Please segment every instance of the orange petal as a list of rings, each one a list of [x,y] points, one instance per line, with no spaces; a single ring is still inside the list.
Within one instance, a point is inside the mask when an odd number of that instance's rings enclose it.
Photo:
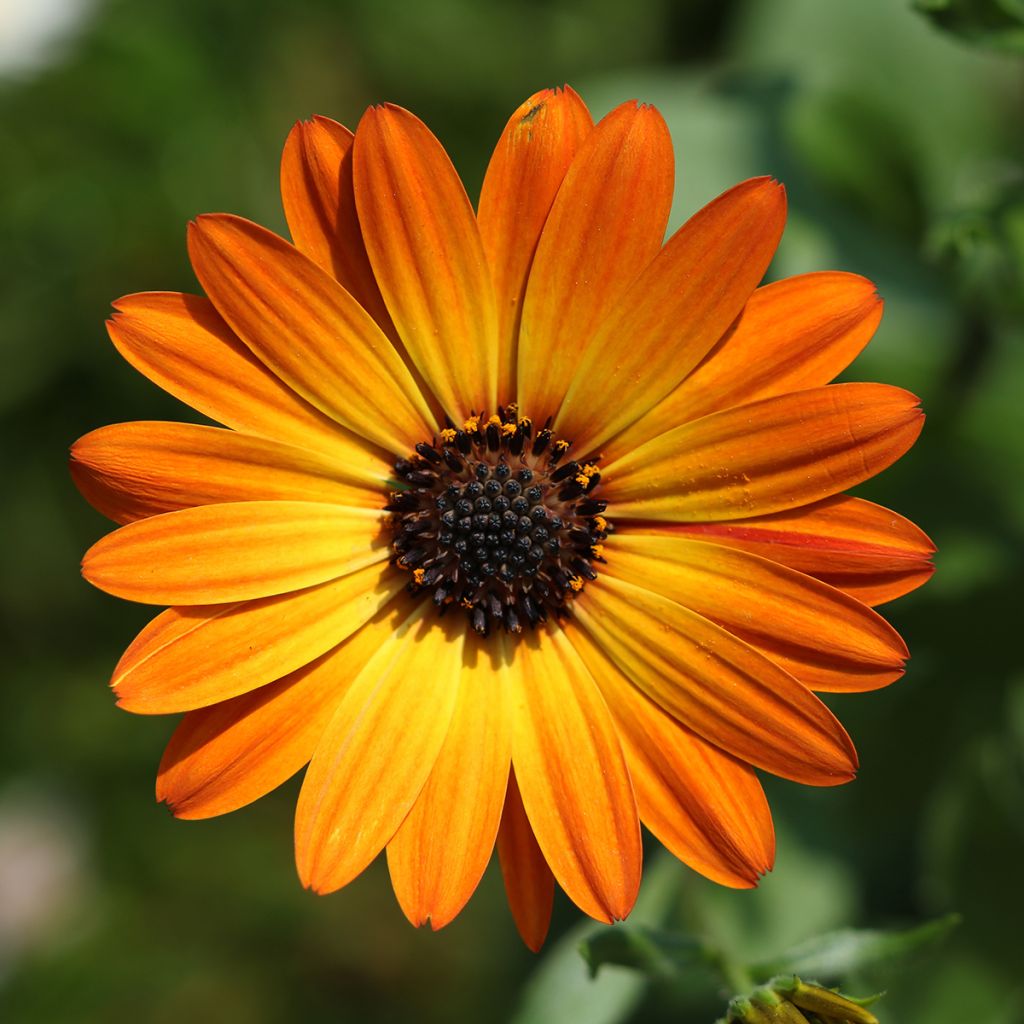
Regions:
[[[394,891],[406,917],[417,927],[429,922],[435,931],[455,918],[475,890],[487,866],[493,850],[504,803],[510,764],[510,737],[505,695],[507,686],[499,652],[472,633],[466,638],[458,700],[446,739],[423,790],[387,848],[387,858]]]
[[[518,399],[521,410],[538,422],[556,413],[577,369],[581,350],[612,312],[632,282],[656,255],[663,241],[672,198],[674,167],[671,140],[663,118],[653,107],[627,102],[609,113],[587,137],[567,173],[543,229],[530,272],[521,321],[518,360]]]
[[[512,668],[514,679],[512,703],[512,757],[526,812],[545,858],[559,884],[586,914],[606,922],[625,918],[634,904],[640,880],[642,855],[636,804],[614,724],[593,680],[558,626],[526,636],[516,643]]]
[[[814,504],[769,515],[721,523],[674,523],[644,529],[672,534],[684,534],[761,555],[838,587],[871,606],[899,597],[924,583],[935,569],[930,560],[936,548],[922,530],[893,511],[860,498],[837,496]]]
[[[323,894],[341,888],[361,872],[388,843],[412,807],[429,776],[446,737],[458,697],[465,617],[453,616],[439,622],[433,608],[421,603],[403,625],[392,632],[348,689],[316,749],[301,790],[296,813],[296,860],[302,884]]]
[[[595,449],[654,407],[696,366],[737,317],[767,269],[783,232],[786,209],[784,189],[770,178],[755,178],[733,187],[697,213],[681,227],[629,289],[616,308],[577,355],[576,369],[555,425],[560,435],[574,439],[574,447],[582,453]]]
[[[924,422],[916,397],[901,389],[879,384],[849,383],[788,394],[707,416],[663,434],[606,467],[601,496],[613,504],[611,516],[676,521],[733,520],[794,508],[835,494],[879,473],[910,449]]]
[[[124,526],[101,539],[84,556],[82,571],[86,579],[98,588],[116,596],[144,603],[176,605],[215,604],[265,597],[297,590],[333,579],[389,557],[386,539],[381,534],[380,511],[306,502],[262,501],[207,505],[159,515]]]
[[[615,667],[584,630],[571,629],[567,632],[602,691],[617,724],[636,794],[641,820],[674,855],[702,874],[723,885],[738,888],[753,888],[761,875],[770,870],[774,859],[774,832],[768,803],[754,771],[688,730],[641,693]]]
[[[857,764],[854,749],[844,729],[824,704],[789,674],[726,630],[663,596],[604,575],[598,583],[587,588],[576,604],[576,616],[602,649],[637,687],[674,717],[713,744],[751,764],[788,779],[813,785],[835,785],[851,780]]]
[[[736,549],[654,530],[616,534],[604,545],[609,553],[608,574],[659,593],[715,622],[752,645],[766,651],[777,650],[828,672],[829,690],[877,688],[901,677],[908,652],[897,632],[879,615],[845,593],[768,559]],[[812,684],[789,663],[783,666],[808,686]],[[823,681],[819,671],[814,683]]]
[[[84,496],[96,509],[119,523],[199,505],[248,500],[304,500],[380,509],[384,487],[370,488],[331,458],[311,451],[236,432],[206,426],[168,422],[132,422],[103,427],[84,436],[72,446],[70,468],[73,479]]]
[[[495,408],[497,375],[497,317],[491,279],[472,206],[444,148],[421,121],[404,109],[388,105],[367,109],[357,129],[354,150],[354,187],[356,203],[369,257],[392,318],[408,354],[448,414],[458,423],[472,412]]]
[[[224,322],[207,298],[178,293],[142,293],[119,298],[114,305],[119,312],[108,323],[109,335],[120,353],[132,366],[170,394],[218,422],[244,432],[329,454],[350,473],[370,483],[389,477],[390,464],[383,452],[312,407],[253,355]]]
[[[882,315],[882,303],[871,282],[853,273],[823,272],[796,276],[756,289],[738,318],[699,365],[659,405],[605,446],[604,456],[611,461],[648,440],[685,423],[711,413],[774,396],[826,385],[851,363],[874,334]]]
[[[400,573],[378,563],[304,591],[237,604],[167,609],[146,626],[122,657],[111,680],[121,707],[134,713],[153,714],[173,713],[213,704],[276,680],[324,654],[362,626],[400,590],[406,578]]]
[[[296,123],[286,140],[281,163],[281,191],[286,220],[295,246],[323,269],[332,275],[373,318],[386,334],[392,335],[394,329],[372,270],[360,229],[354,198],[352,149],[354,136],[347,128],[329,118],[317,116],[308,121]]]
[[[541,233],[557,192],[578,149],[594,125],[585,104],[575,91],[566,86],[561,89],[546,89],[531,96],[510,118],[491,158],[480,194],[478,217],[480,234],[490,267],[497,302],[499,358],[498,402],[504,404],[515,398],[517,341],[527,279]]]
[[[538,952],[544,943],[549,928],[554,896],[554,877],[544,858],[525,812],[514,771],[509,774],[507,792],[497,839],[497,847],[508,902],[520,936],[531,951]]]
[[[177,817],[189,819],[209,818],[243,807],[279,786],[309,761],[318,742],[352,679],[357,675],[394,626],[383,616],[363,627],[336,649],[276,682],[209,707],[191,711],[184,716],[166,748],[158,773],[156,799],[167,802]]]
[[[430,437],[434,428],[431,414],[409,370],[377,324],[337,282],[287,242],[258,225],[231,215],[204,215],[189,225],[189,253],[197,276],[219,312],[257,356],[304,398],[345,426],[390,451],[404,456],[419,441]]]

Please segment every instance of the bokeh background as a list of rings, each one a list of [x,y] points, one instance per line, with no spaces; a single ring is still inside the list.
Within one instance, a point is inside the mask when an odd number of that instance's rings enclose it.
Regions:
[[[504,119],[533,90],[570,81],[599,116],[626,97],[655,102],[673,129],[679,170],[673,226],[738,179],[767,172],[787,184],[792,213],[771,277],[834,267],[871,276],[888,304],[881,330],[849,376],[901,384],[921,395],[930,419],[916,450],[861,493],[911,515],[939,544],[933,583],[886,609],[914,651],[907,677],[881,693],[833,701],[858,744],[864,769],[853,786],[821,792],[768,780],[779,829],[779,866],[756,893],[727,892],[651,853],[639,918],[729,943],[756,959],[829,927],[909,925],[952,910],[964,914],[959,930],[906,965],[882,964],[854,982],[887,990],[882,1020],[920,1024],[1014,1024],[1023,1020],[1024,672],[1021,661],[1024,506],[1024,136],[1024,10],[1018,0],[772,0],[430,0],[273,0],[0,0],[0,405],[4,487],[0,508],[3,688],[0,692],[0,1020],[14,1024],[397,1021],[710,1022],[724,1005],[712,979],[699,972],[651,980],[619,967],[590,980],[576,949],[586,925],[562,897],[546,952],[535,958],[517,941],[494,865],[466,913],[438,935],[411,929],[393,901],[382,862],[342,893],[319,899],[301,890],[294,875],[290,829],[296,782],[249,808],[210,823],[178,823],[152,799],[155,766],[174,722],[117,712],[106,685],[113,663],[149,613],[93,591],[78,578],[79,554],[108,528],[72,488],[65,466],[67,444],[96,425],[137,418],[195,418],[117,359],[102,326],[112,298],[139,289],[196,289],[184,250],[184,222],[202,211],[233,211],[284,231],[276,184],[279,151],[293,120],[320,111],[353,126],[367,104],[389,98],[419,112],[446,144],[474,197]]]

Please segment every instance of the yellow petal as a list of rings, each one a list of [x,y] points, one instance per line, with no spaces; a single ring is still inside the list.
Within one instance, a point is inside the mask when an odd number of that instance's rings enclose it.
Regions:
[[[174,713],[216,703],[276,680],[324,654],[362,626],[401,589],[407,578],[397,571],[378,563],[307,590],[238,604],[167,609],[153,620],[127,649],[114,672],[112,683],[120,706],[135,713],[153,714]]]
[[[567,172],[545,224],[530,271],[519,334],[518,399],[521,410],[539,423],[556,413],[577,370],[580,351],[612,311],[635,278],[656,255],[663,242],[672,197],[674,165],[670,135],[661,115],[652,107],[627,102],[609,113],[587,137]]]
[[[677,722],[637,689],[602,652],[585,630],[570,627],[566,632],[599,685],[613,715],[623,745],[642,821],[675,856],[713,881],[735,888],[751,888],[772,865],[774,857],[774,832],[768,803],[754,771],[747,765],[729,756]]]
[[[637,808],[614,724],[594,681],[558,626],[530,634],[517,642],[512,663],[512,756],[524,806],[538,843],[556,879],[577,906],[596,919],[608,922],[624,918],[633,906],[640,880],[642,856]]]
[[[414,806],[387,847],[387,859],[394,890],[405,915],[415,927],[428,922],[435,931],[453,920],[474,892],[491,857],[504,804],[510,765],[510,737],[506,705],[508,684],[501,654],[491,643],[469,633],[461,668],[458,700],[445,741],[427,781]]]
[[[438,621],[434,607],[421,603],[402,625],[398,626],[348,689],[316,749],[305,778],[297,805],[295,838],[298,872],[304,885],[322,893],[340,889],[360,873],[389,842],[412,807],[429,776],[447,734],[458,696],[465,624],[463,615]]]
[[[212,706],[187,712],[172,737],[161,761],[156,790],[157,799],[169,804],[176,817],[190,819],[208,818],[232,811],[256,800],[283,783],[309,761],[320,738],[349,685],[394,627],[386,617],[380,616],[324,656],[277,681]]]
[[[289,231],[296,247],[336,279],[390,337],[394,330],[370,264],[358,219],[354,198],[352,149],[354,136],[347,128],[329,118],[317,116],[310,120],[296,123],[286,141],[281,162],[281,193]]]
[[[499,359],[498,403],[505,404],[514,400],[519,326],[529,271],[545,221],[568,168],[594,123],[585,105],[576,92],[567,86],[535,93],[516,110],[508,122],[491,158],[481,190],[478,213],[479,231],[491,270],[497,304]]]
[[[250,500],[303,500],[379,509],[383,501],[384,484],[372,488],[329,456],[237,432],[192,424],[165,422],[130,422],[104,427],[87,434],[72,446],[70,470],[78,489],[96,509],[119,523],[199,505]]]
[[[681,424],[715,412],[778,395],[826,385],[851,363],[874,334],[882,315],[882,303],[871,282],[857,275],[835,271],[798,275],[756,289],[740,315],[700,363],[662,402],[604,447],[605,457],[610,461]]]
[[[598,582],[586,588],[574,609],[581,624],[634,685],[690,729],[740,759],[783,777],[812,785],[836,785],[852,779],[857,761],[849,736],[825,705],[799,682],[757,651],[714,623],[660,595],[604,575]]]
[[[390,462],[385,453],[365,439],[350,432],[305,401],[266,366],[235,335],[206,298],[179,293],[134,293],[113,303],[118,311],[108,323],[108,331],[117,350],[132,366],[170,394],[218,422],[245,433],[323,452],[336,459],[346,472],[372,484],[389,476]]]
[[[309,402],[351,430],[394,453],[404,455],[435,430],[432,415],[407,366],[375,322],[336,281],[291,245],[267,230],[242,218],[226,215],[203,215],[189,226],[189,252],[197,277],[223,317],[257,356]]]
[[[284,501],[256,501],[202,506],[159,515],[124,526],[100,540],[84,556],[82,571],[88,582],[116,596],[143,603],[177,605],[216,604],[265,597],[306,588],[388,558],[388,536],[382,533],[380,511],[306,502]]]
[[[707,353],[737,317],[767,269],[783,231],[786,207],[784,189],[769,178],[756,178],[735,186],[699,211],[682,226],[635,281],[590,341],[578,351],[576,369],[555,424],[559,435],[574,439],[574,449],[583,454],[595,449],[657,405]]]
[[[611,516],[672,521],[731,520],[797,507],[836,494],[879,473],[910,449],[924,424],[916,397],[901,389],[879,384],[849,383],[784,395],[710,415],[665,433],[612,463],[603,471],[602,498],[609,500]]]
[[[367,109],[357,129],[354,150],[354,186],[356,203],[369,258],[393,320],[409,356],[452,420],[460,422],[473,411],[495,408],[497,376],[497,317],[490,275],[473,210],[457,174],[440,143],[420,120],[403,108],[387,105]]]
[[[605,546],[608,553],[608,574],[663,595],[713,621],[755,646],[782,642],[789,651],[804,652],[812,660],[833,664],[839,681],[848,673],[855,686],[858,672],[886,670],[889,682],[901,675],[908,650],[898,634],[883,618],[860,602],[838,590],[766,558],[687,537],[644,530],[613,535]]]

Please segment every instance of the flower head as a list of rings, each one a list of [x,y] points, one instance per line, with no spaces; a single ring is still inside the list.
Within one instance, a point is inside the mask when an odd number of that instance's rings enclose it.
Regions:
[[[754,178],[722,194],[664,242],[675,171],[667,127],[654,108],[627,102],[595,124],[570,88],[538,93],[514,113],[496,147],[475,212],[442,146],[413,114],[391,105],[368,109],[354,134],[324,117],[295,125],[284,150],[281,187],[292,244],[238,216],[202,216],[189,226],[189,255],[206,296],[148,292],[119,299],[109,333],[121,354],[150,379],[223,427],[141,421],[99,429],[74,444],[71,470],[87,500],[122,526],[87,552],[83,572],[93,585],[129,600],[167,606],[131,644],[113,674],[119,705],[140,714],[185,713],[160,764],[157,793],[182,818],[215,816],[256,800],[308,764],[296,815],[296,857],[303,884],[323,893],[345,886],[385,848],[397,899],[413,923],[447,924],[471,896],[496,844],[515,921],[533,949],[544,940],[556,880],[582,910],[605,922],[628,915],[640,883],[642,822],[679,858],[720,884],[749,888],[773,864],[773,825],[755,768],[815,786],[849,781],[857,765],[850,738],[813,691],[870,691],[899,677],[907,649],[872,606],[914,589],[930,574],[928,539],[895,513],[841,493],[893,463],[916,439],[923,419],[911,394],[879,384],[829,384],[870,339],[882,311],[872,285],[851,273],[808,274],[758,288],[782,232],[786,200],[775,181]]]

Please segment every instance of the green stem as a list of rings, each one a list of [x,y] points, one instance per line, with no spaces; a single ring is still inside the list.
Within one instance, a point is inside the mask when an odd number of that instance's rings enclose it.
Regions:
[[[747,968],[742,964],[734,960],[723,950],[709,951],[709,960],[733,995],[748,995],[755,987],[755,982]]]

